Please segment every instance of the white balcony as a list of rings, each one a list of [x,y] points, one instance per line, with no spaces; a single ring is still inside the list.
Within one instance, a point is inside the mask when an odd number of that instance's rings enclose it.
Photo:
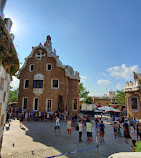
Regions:
[[[33,93],[37,95],[41,95],[43,92],[43,88],[33,88]]]

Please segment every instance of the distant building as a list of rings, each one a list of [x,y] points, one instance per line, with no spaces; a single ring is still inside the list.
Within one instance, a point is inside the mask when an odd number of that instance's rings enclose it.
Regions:
[[[49,36],[48,35],[45,43],[44,46],[40,43],[37,47],[32,47],[32,51],[30,55],[25,59],[25,62],[23,66],[20,70],[18,76],[20,80],[19,94],[18,103],[20,108],[24,111],[31,111],[32,109],[35,111],[41,111],[41,112],[45,111],[52,112],[59,111],[71,113],[78,113],[79,111],[79,94],[78,85],[80,80],[79,73],[74,71],[72,67],[67,65],[63,65],[59,59],[59,56],[56,55],[56,50],[52,51],[52,48],[51,37]]]
[[[126,104],[128,118],[130,115],[131,117],[135,117],[139,119],[141,119],[141,73],[135,73],[134,71],[134,81],[126,82],[124,90],[125,90],[126,94]]]
[[[111,104],[117,104],[116,95],[117,94],[113,91],[109,91],[109,96],[105,94],[104,95],[103,97],[95,97],[97,96],[92,97],[93,102],[91,103],[101,106],[105,106]]]

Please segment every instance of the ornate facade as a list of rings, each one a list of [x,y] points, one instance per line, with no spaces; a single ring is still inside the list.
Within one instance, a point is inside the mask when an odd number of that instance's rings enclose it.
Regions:
[[[6,118],[6,113],[8,102],[9,97],[10,83],[13,74],[14,75],[16,73],[19,68],[19,61],[17,55],[17,53],[13,44],[14,36],[10,31],[12,26],[12,22],[10,18],[4,18],[3,10],[5,6],[6,0],[0,0],[0,149],[1,151],[3,132],[3,130]]]
[[[135,73],[134,71],[134,81],[126,82],[124,90],[125,90],[126,94],[126,101],[127,113],[128,117],[131,116],[131,117],[135,117],[139,119],[141,119],[141,73]]]
[[[80,79],[79,74],[78,72],[74,72],[73,68],[67,65],[63,65],[59,59],[59,56],[56,55],[56,50],[52,51],[52,47],[51,38],[50,36],[47,36],[46,42],[44,43],[44,47],[41,43],[36,47],[32,47],[32,51],[30,55],[25,59],[25,62],[23,66],[20,70],[18,76],[20,80],[19,95],[19,107],[24,111],[31,111],[32,109],[35,111],[43,111],[47,110],[49,112],[62,111],[72,113],[77,113],[79,110],[79,95],[78,86]]]

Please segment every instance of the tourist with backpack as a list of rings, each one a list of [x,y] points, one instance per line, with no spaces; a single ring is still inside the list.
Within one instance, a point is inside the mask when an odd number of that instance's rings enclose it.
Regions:
[[[104,131],[105,127],[105,126],[103,122],[102,120],[99,126],[100,132],[100,142],[102,143],[103,142],[104,144],[104,136],[105,130]]]

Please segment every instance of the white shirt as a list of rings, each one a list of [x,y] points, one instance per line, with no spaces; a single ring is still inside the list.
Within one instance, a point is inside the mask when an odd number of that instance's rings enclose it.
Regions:
[[[56,121],[56,126],[61,126],[60,125],[60,122],[59,124],[60,120],[59,117]],[[57,124],[58,124],[59,125],[57,125]]]
[[[39,116],[41,116],[41,112],[39,112]]]
[[[82,132],[83,131],[83,127],[82,123],[79,123],[79,132]]]

